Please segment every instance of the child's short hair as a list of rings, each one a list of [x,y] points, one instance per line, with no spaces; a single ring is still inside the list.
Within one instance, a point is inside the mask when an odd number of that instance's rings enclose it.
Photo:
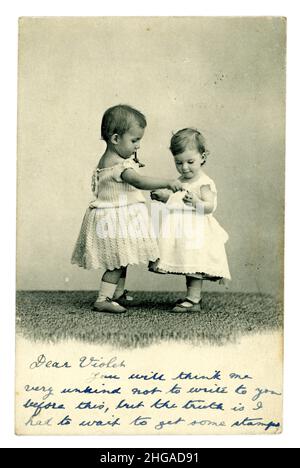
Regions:
[[[186,128],[176,132],[171,139],[170,145],[170,149],[173,155],[174,156],[178,154],[182,153],[187,149],[191,149],[195,148],[202,155],[204,152],[208,156],[208,151],[207,151],[204,137],[197,129],[191,128]]]
[[[137,122],[141,128],[145,128],[147,124],[145,116],[140,112],[132,107],[128,105],[116,105],[106,110],[103,116],[101,126],[101,135],[102,139],[108,142],[113,134],[117,134],[121,136],[127,131],[128,131],[133,122]]]

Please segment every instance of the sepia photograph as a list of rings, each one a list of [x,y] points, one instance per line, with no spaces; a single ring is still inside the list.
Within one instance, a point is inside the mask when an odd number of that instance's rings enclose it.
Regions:
[[[125,435],[278,434],[282,433],[285,167],[286,18],[277,16],[245,17],[157,16],[29,17],[19,18],[17,176],[16,395],[15,432],[20,435]]]

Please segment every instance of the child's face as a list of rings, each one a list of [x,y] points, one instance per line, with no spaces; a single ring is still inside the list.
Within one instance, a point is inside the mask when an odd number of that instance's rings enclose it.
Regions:
[[[182,175],[184,179],[191,179],[198,175],[201,168],[201,164],[204,162],[204,157],[195,149],[187,149],[182,153],[175,155],[174,159],[178,172]]]
[[[115,147],[117,151],[120,156],[126,159],[133,155],[134,152],[138,150],[140,146],[140,142],[144,134],[144,129],[140,127],[137,123],[133,123],[127,132],[122,135],[118,137],[118,141]]]

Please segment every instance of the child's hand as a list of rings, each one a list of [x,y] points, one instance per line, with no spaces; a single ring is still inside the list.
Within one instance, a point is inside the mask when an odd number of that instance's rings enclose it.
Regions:
[[[184,203],[190,206],[196,207],[197,203],[200,203],[200,199],[192,192],[187,191],[182,200],[183,200]]]
[[[170,194],[170,193],[168,190],[164,189],[159,189],[157,190],[151,191],[150,195],[152,200],[156,200],[165,203],[168,201]]]
[[[150,196],[152,200],[162,201],[160,199],[160,190],[154,190],[150,192]]]
[[[182,183],[177,179],[176,180],[170,181],[167,188],[173,191],[174,192],[180,191],[184,190]]]

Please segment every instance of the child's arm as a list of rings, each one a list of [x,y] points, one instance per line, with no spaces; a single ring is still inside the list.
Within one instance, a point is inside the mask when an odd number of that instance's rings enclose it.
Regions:
[[[201,192],[201,198],[200,198],[194,193],[193,192],[189,192],[184,196],[183,201],[187,204],[193,206],[196,210],[198,205],[202,207],[200,208],[204,210],[204,214],[209,214],[213,212],[215,207],[215,201],[216,193],[212,192],[209,185],[205,185],[207,186],[202,186],[200,190]]]
[[[121,176],[122,180],[139,189],[144,190],[153,190],[165,188],[169,189],[174,192],[184,189],[183,188],[181,183],[178,179],[174,180],[160,179],[151,177],[147,177],[139,175],[134,169],[129,168],[123,171]]]
[[[169,190],[165,189],[159,189],[157,190],[151,191],[151,193],[150,195],[152,200],[154,200],[159,201],[163,203],[167,203],[171,194],[171,193]]]

